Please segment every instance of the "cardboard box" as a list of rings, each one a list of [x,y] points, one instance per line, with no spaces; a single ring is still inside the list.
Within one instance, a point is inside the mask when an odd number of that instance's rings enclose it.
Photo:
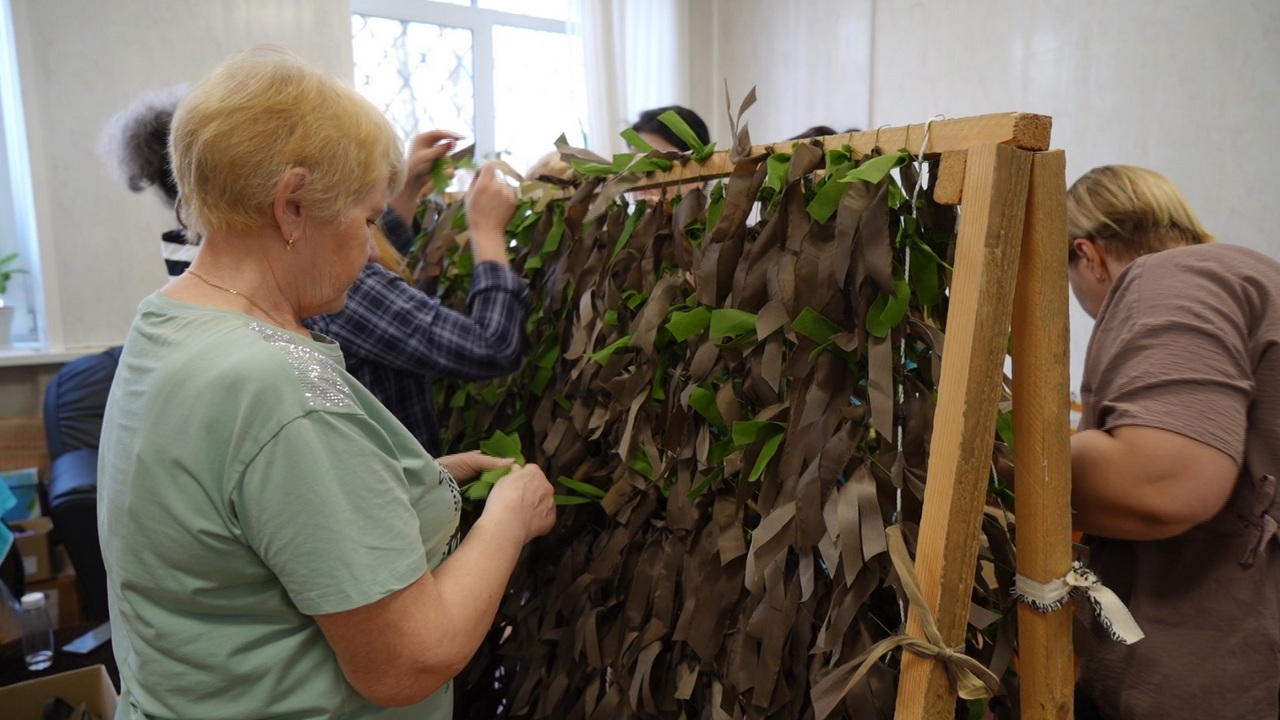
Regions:
[[[110,720],[114,717],[119,697],[104,666],[94,665],[89,667],[36,679],[0,688],[0,708],[4,708],[4,717],[16,720],[35,720],[41,717],[42,708],[47,699],[59,697],[76,707],[83,705],[99,720]]]
[[[69,627],[80,623],[82,619],[78,592],[77,575],[64,548],[59,546],[54,549],[53,564],[54,575],[51,579],[35,582],[26,582],[26,592],[43,592],[46,596],[48,610],[55,629],[63,627]]]
[[[10,523],[15,535],[14,539],[22,558],[25,577],[29,583],[49,579],[54,576],[50,537],[53,522],[45,516]]]
[[[50,463],[45,435],[43,418],[38,416],[20,416],[18,417],[0,417],[0,470],[9,470],[36,467],[40,478],[47,478]]]

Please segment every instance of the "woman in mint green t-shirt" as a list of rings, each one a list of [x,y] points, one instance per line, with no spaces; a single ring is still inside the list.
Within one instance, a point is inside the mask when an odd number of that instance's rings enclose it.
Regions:
[[[398,421],[345,371],[341,351],[329,338],[305,331],[302,319],[342,308],[346,290],[376,251],[370,230],[404,175],[400,142],[379,112],[347,86],[279,50],[257,49],[231,59],[193,89],[175,115],[170,139],[181,217],[205,238],[191,269],[142,302],[125,345],[108,403],[101,442],[99,516],[115,646],[122,682],[119,718],[449,718],[451,682],[482,641],[522,546],[554,523],[552,488],[536,465],[516,468],[495,486],[477,523],[460,544],[457,536],[460,499],[455,481],[510,462],[470,453],[433,459]],[[473,233],[503,233],[513,199],[491,171],[482,171],[467,198]]]

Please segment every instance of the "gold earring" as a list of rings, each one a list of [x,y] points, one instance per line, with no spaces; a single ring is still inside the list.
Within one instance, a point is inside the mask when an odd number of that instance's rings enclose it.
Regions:
[[[287,244],[287,250],[290,251],[293,249],[295,243],[295,239],[291,237],[287,241],[286,246]]]

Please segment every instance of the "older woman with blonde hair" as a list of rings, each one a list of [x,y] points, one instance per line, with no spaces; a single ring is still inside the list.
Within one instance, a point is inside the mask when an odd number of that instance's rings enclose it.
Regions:
[[[536,465],[516,468],[495,485],[481,516],[462,543],[457,538],[460,499],[453,477],[465,478],[510,462],[473,454],[432,458],[394,416],[345,371],[341,352],[329,338],[306,331],[302,319],[342,308],[347,289],[376,252],[370,230],[403,178],[403,154],[395,134],[377,110],[348,87],[281,51],[259,48],[228,61],[192,90],[174,115],[171,142],[181,217],[203,234],[202,250],[188,271],[142,302],[128,337],[108,403],[101,444],[100,533],[108,577],[115,652],[121,671],[121,718],[449,718],[451,681],[482,642],[523,544],[550,529],[555,515],[551,486]]]
[[[1275,552],[1280,506],[1275,477],[1280,476],[1280,306],[1274,289],[1280,286],[1280,263],[1250,249],[1213,242],[1176,186],[1154,171],[1128,166],[1105,166],[1086,172],[1068,192],[1069,275],[1074,293],[1095,322],[1081,387],[1084,414],[1072,444],[1074,521],[1090,550],[1089,565],[1124,599],[1147,637],[1130,646],[1105,641],[1083,657],[1076,717],[1139,720],[1178,718],[1280,718],[1280,553]]]

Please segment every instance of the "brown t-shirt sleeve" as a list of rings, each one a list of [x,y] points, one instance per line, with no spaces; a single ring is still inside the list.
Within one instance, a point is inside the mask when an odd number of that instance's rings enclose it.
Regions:
[[[1124,426],[1146,426],[1171,431],[1205,443],[1242,462],[1245,448],[1247,415],[1253,384],[1249,355],[1249,309],[1247,301],[1231,292],[1231,284],[1214,277],[1222,272],[1160,261],[1159,254],[1139,259],[1121,279],[1100,320],[1091,351],[1097,360],[1085,373],[1091,377],[1096,405],[1095,426],[1107,431]]]

